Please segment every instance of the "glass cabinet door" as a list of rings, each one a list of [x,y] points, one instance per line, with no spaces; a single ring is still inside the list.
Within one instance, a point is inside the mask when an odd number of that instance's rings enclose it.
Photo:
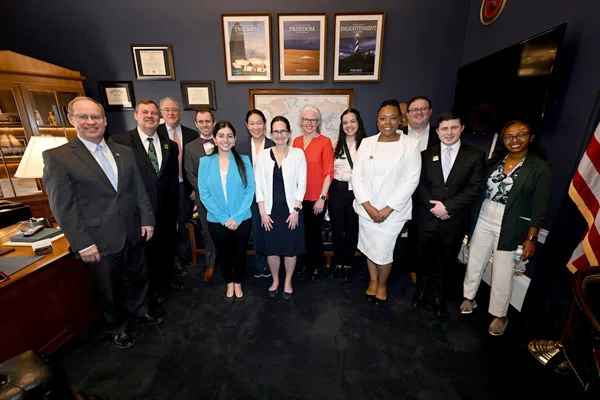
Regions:
[[[18,196],[26,196],[41,193],[41,188],[38,184],[37,180],[32,178],[15,178],[14,176],[25,150],[28,140],[22,123],[24,116],[22,116],[18,109],[15,94],[12,88],[4,87],[0,86],[0,156],[2,163],[0,167],[0,198],[8,198]]]

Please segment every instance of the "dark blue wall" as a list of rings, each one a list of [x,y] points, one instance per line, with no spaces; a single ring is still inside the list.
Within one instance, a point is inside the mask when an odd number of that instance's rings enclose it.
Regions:
[[[97,2],[62,0],[29,0],[9,4],[11,18],[4,21],[3,27],[10,39],[6,40],[8,49],[82,72],[88,78],[85,87],[87,95],[98,98],[97,80],[133,80],[136,99],[147,97],[157,100],[168,95],[181,100],[179,80],[215,80],[217,96],[217,119],[230,119],[240,129],[249,105],[249,88],[356,88],[356,106],[364,115],[369,133],[374,133],[377,106],[386,98],[406,99],[422,93],[435,101],[435,115],[451,106],[456,72],[460,62],[469,5],[439,0],[424,0],[417,2],[399,2],[395,0],[383,0],[370,4],[357,0],[307,0],[289,3],[270,0],[250,0],[243,3],[231,0],[204,1],[174,0],[168,1],[146,0],[101,1]],[[225,83],[220,14],[234,12],[268,12],[272,14],[273,56],[277,66],[276,12],[328,12],[327,83],[278,83],[276,68],[273,83],[239,84]],[[334,12],[374,11],[386,11],[382,74],[381,83],[331,83]],[[136,81],[130,44],[162,44],[172,44],[177,81]],[[113,112],[108,114],[110,133],[135,127],[132,112]],[[193,111],[185,111],[183,118],[184,125],[193,126]]]

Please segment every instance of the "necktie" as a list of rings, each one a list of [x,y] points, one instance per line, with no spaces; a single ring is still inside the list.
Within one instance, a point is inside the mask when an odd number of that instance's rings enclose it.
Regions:
[[[179,177],[182,178],[182,148],[178,133],[177,133],[176,129],[172,129],[173,139],[177,145],[179,150],[178,157],[178,165]]]
[[[160,168],[158,164],[158,160],[155,147],[153,143],[153,138],[147,138],[149,144],[148,147],[148,154],[152,165],[154,170],[158,174],[160,170]]]
[[[452,167],[452,158],[451,156],[452,148],[449,147],[445,149],[445,153],[442,164],[444,180],[444,182],[446,182]]]
[[[214,142],[214,138],[211,137],[210,139],[206,139],[201,137],[201,142],[202,144],[209,143],[207,142],[214,144],[212,145],[216,144]]]
[[[95,153],[96,153],[100,162],[100,166],[109,180],[116,192],[117,190],[117,180],[114,173],[109,161],[105,155],[102,149],[102,144],[97,144]]]

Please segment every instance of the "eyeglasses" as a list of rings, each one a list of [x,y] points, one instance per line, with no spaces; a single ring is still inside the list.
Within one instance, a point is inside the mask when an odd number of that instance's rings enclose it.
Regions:
[[[306,123],[315,124],[319,122],[319,119],[312,119],[302,118],[302,122]]]
[[[104,116],[102,115],[92,115],[82,114],[79,114],[75,115],[71,115],[80,121],[84,122],[88,120],[90,118],[94,121],[99,121],[103,120]]]
[[[530,135],[530,133],[528,132],[518,132],[517,134],[513,135],[504,135],[502,139],[503,139],[504,142],[510,142],[514,139],[516,138],[519,140],[521,140]]]
[[[271,131],[272,136],[275,136],[282,135],[280,136],[287,135],[290,131],[286,129],[281,129],[283,130],[275,130]]]
[[[176,113],[180,111],[178,108],[163,108],[162,111],[167,113],[172,112]]]
[[[420,112],[424,113],[425,112],[431,108],[429,107],[423,107],[419,108],[413,108],[408,110],[409,113],[416,114]]]

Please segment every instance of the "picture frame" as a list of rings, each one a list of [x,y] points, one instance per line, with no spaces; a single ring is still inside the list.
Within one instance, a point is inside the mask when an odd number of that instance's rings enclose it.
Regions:
[[[372,12],[368,13],[335,13],[335,32],[333,64],[333,82],[379,82],[381,75],[382,55],[385,21],[385,12]]]
[[[292,128],[292,138],[299,136],[301,132],[299,115],[302,108],[307,105],[312,105],[320,109],[323,119],[321,133],[331,139],[334,144],[339,134],[339,127],[343,111],[354,106],[355,93],[354,89],[249,89],[249,103],[250,109],[258,109],[263,112],[267,120],[266,126],[270,126],[271,120],[278,115],[288,118]]]
[[[226,82],[230,83],[237,82],[272,82],[272,55],[271,32],[271,16],[267,13],[251,13],[249,14],[221,14],[223,44]]]
[[[102,104],[106,111],[114,111],[133,110],[136,103],[132,81],[99,81],[100,96]]]
[[[135,70],[136,74],[136,79],[141,80],[175,80],[175,74],[173,56],[172,46],[168,44],[163,45],[131,45]]]
[[[278,13],[278,35],[279,81],[294,82],[324,82],[326,78],[326,49],[327,27],[327,13]]]
[[[181,81],[181,90],[184,107],[185,110],[195,110],[199,108],[208,108],[212,110],[217,110],[216,102],[215,87],[215,83],[214,79],[209,81]]]

